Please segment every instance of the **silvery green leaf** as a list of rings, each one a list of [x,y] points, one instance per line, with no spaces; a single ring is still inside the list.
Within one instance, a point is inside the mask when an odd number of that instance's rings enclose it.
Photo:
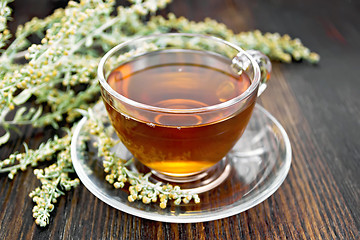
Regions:
[[[85,46],[88,47],[90,47],[93,43],[93,38],[91,37],[87,37],[86,40]]]
[[[20,120],[21,120],[21,118],[26,110],[26,107],[22,107],[17,110],[13,120],[15,121],[13,122],[16,122]]]
[[[27,144],[24,142],[23,144],[25,151],[25,153],[28,153],[29,149]]]
[[[59,126],[57,122],[52,120],[50,123],[51,125],[54,129],[58,129],[59,127]]]
[[[34,114],[35,110],[35,108],[31,107],[26,115],[28,116],[32,116]],[[28,117],[27,117],[28,119],[30,118]]]
[[[88,112],[86,110],[80,109],[75,109],[75,111],[79,112],[81,115],[86,116],[88,115]]]
[[[7,132],[2,136],[0,138],[0,145],[4,144],[9,140],[10,136],[10,132],[9,131],[5,131]]]
[[[152,172],[147,173],[144,177],[144,179],[148,179],[152,174]]]
[[[32,93],[31,91],[27,90],[23,90],[20,94],[16,96],[13,100],[16,105],[19,105],[24,103],[31,97]]]
[[[31,121],[34,121],[39,118],[42,113],[43,108],[40,104],[40,106],[34,115],[32,116]]]

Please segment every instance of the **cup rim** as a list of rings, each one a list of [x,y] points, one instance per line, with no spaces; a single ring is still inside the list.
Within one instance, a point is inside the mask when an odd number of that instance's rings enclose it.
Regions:
[[[260,70],[259,66],[252,56],[248,53],[238,46],[220,38],[212,36],[200,34],[186,33],[163,33],[161,34],[154,34],[142,36],[134,39],[131,39],[117,45],[107,52],[101,59],[99,63],[97,73],[99,82],[104,89],[111,95],[117,99],[130,105],[134,107],[150,111],[158,112],[163,113],[170,113],[185,114],[198,113],[212,111],[229,107],[233,105],[242,101],[251,95],[256,89],[260,82]],[[250,61],[253,67],[254,71],[254,75],[250,86],[243,93],[236,97],[224,102],[205,107],[198,108],[184,109],[163,108],[141,103],[126,97],[120,94],[113,89],[107,82],[105,78],[104,69],[105,64],[108,59],[116,52],[127,45],[135,41],[151,39],[152,38],[158,38],[163,36],[173,36],[196,37],[204,38],[216,41],[226,45],[234,49],[238,52],[237,55],[240,53],[245,55]]]

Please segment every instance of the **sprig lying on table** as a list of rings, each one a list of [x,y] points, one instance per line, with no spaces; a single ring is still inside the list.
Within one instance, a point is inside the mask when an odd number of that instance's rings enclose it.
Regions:
[[[36,204],[33,210],[33,215],[38,225],[43,226],[48,224],[50,214],[58,197],[79,184],[79,179],[70,177],[73,170],[70,154],[71,133],[80,115],[78,109],[83,109],[87,112],[99,98],[99,89],[96,76],[96,70],[99,59],[105,52],[123,41],[143,35],[178,31],[214,35],[234,43],[245,49],[257,49],[268,55],[271,59],[286,62],[305,60],[316,64],[320,57],[301,44],[300,39],[292,39],[287,35],[281,36],[276,33],[262,34],[259,30],[235,34],[224,25],[210,19],[200,22],[192,22],[183,17],[177,17],[171,13],[166,17],[156,15],[156,11],[165,7],[171,0],[132,0],[129,7],[115,7],[115,0],[81,0],[80,2],[70,1],[65,9],[58,9],[51,15],[43,19],[33,19],[17,29],[14,40],[10,43],[11,34],[6,26],[12,10],[6,5],[12,0],[0,0],[0,135],[0,145],[5,144],[18,136],[11,130],[23,125],[31,125],[35,127],[43,127],[49,125],[56,129],[67,127],[71,129],[62,137],[54,137],[33,150],[25,146],[25,153],[14,153],[0,163],[0,173],[7,172],[10,179],[20,170],[26,170],[28,166],[36,167],[38,162],[47,160],[56,162],[44,169],[35,168],[34,172],[42,185],[29,194]],[[160,186],[149,181],[149,175],[142,176],[129,171],[126,167],[127,163],[111,154],[108,138],[94,119],[89,132],[97,136],[99,152],[105,160],[104,168],[107,173],[106,180],[117,188],[123,187],[126,181],[130,184],[129,201],[140,200],[147,204],[159,200],[161,207],[166,207],[166,202],[173,199],[175,204],[186,203],[192,199],[196,202],[200,201],[199,196],[189,194],[169,185]],[[41,37],[40,44],[33,44],[27,40],[33,34]],[[19,64],[18,60],[24,57],[26,64]],[[150,19],[146,22],[144,17],[150,15]]]
[[[35,219],[36,224],[41,226],[45,226],[49,223],[49,219],[50,213],[54,208],[53,204],[57,202],[57,198],[65,194],[63,191],[68,191],[72,188],[76,187],[80,182],[78,178],[72,179],[68,174],[74,173],[69,146],[71,138],[71,133],[62,138],[61,140],[66,143],[66,147],[62,150],[57,152],[57,159],[55,163],[44,169],[35,169],[34,173],[41,182],[42,186],[35,189],[29,195],[33,200],[36,204],[33,209],[33,216],[36,220]]]

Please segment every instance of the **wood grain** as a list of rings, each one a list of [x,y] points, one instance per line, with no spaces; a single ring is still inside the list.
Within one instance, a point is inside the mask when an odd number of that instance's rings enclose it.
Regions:
[[[263,31],[286,33],[302,39],[305,45],[320,53],[322,59],[319,65],[315,66],[305,63],[286,64],[274,63],[272,76],[269,87],[259,100],[260,104],[276,117],[286,130],[291,141],[293,154],[292,165],[288,176],[283,184],[270,198],[248,211],[220,220],[201,223],[185,224],[162,223],[139,218],[119,211],[107,205],[96,198],[82,185],[59,199],[48,226],[43,229],[35,225],[32,216],[33,203],[27,194],[40,184],[30,169],[18,174],[12,182],[4,174],[0,176],[0,239],[360,239],[360,97],[360,69],[358,65],[360,53],[359,3],[354,1],[329,0],[325,3],[321,1],[299,0],[288,1],[284,0],[227,0],[191,1],[176,1],[166,9],[177,14],[198,21],[206,17],[211,17],[224,23],[237,32],[258,28]],[[26,128],[24,138],[15,139],[5,146],[0,147],[0,159],[5,159],[12,151],[21,150],[21,141],[31,139],[30,146],[34,146],[54,133],[49,129],[37,130]],[[27,17],[49,13],[54,8],[64,3],[55,0],[54,6],[42,0],[44,8],[38,8],[39,12],[27,10],[16,0],[15,17],[25,21]]]

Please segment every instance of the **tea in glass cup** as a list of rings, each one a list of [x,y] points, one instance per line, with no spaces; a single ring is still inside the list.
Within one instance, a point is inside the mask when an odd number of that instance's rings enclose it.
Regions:
[[[102,59],[99,65],[98,74],[105,106],[112,124],[121,141],[137,160],[157,173],[185,182],[193,176],[202,173],[222,160],[240,138],[249,122],[259,91],[260,83],[267,81],[271,67],[267,58],[258,52],[251,52],[254,58],[240,48],[232,44],[218,38],[194,34],[173,33],[148,36],[126,42],[117,46],[108,52]],[[264,64],[266,75],[262,77],[257,61]]]

